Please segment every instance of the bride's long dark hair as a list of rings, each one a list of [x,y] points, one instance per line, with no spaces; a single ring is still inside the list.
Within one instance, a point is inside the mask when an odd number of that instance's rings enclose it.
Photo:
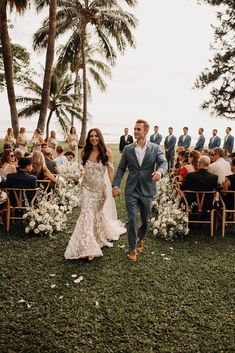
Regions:
[[[92,128],[88,133],[86,140],[86,143],[84,149],[83,148],[82,164],[85,165],[89,157],[93,147],[90,141],[90,136],[92,131],[95,131],[99,139],[98,147],[99,153],[98,157],[97,158],[97,162],[102,161],[100,162],[104,165],[107,165],[108,159],[108,157],[106,153],[107,151],[102,133],[101,132],[98,128]]]

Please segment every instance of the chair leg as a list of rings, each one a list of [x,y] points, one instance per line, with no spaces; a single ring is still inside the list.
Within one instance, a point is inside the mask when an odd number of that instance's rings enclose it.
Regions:
[[[226,218],[226,214],[223,210],[222,215],[222,238],[224,238],[225,234],[225,226]]]
[[[7,207],[6,216],[6,224],[7,232],[9,232],[10,226],[10,208]]]
[[[214,229],[214,210],[212,210],[210,216],[210,223],[211,227],[210,228],[211,232],[210,233],[211,237],[213,237]]]

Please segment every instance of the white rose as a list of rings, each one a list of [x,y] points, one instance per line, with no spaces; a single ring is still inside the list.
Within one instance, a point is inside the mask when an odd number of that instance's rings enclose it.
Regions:
[[[36,224],[35,221],[31,221],[29,224],[29,225],[32,229],[35,225]]]
[[[156,228],[153,230],[153,234],[156,235],[158,234],[158,230]]]
[[[39,224],[38,227],[39,230],[43,232],[44,230],[45,232],[45,228],[46,229],[44,224]]]
[[[41,233],[40,232],[38,228],[36,228],[35,230],[34,228],[34,233],[37,234]]]
[[[30,231],[29,227],[26,227],[25,229],[25,233],[29,233],[29,229]]]

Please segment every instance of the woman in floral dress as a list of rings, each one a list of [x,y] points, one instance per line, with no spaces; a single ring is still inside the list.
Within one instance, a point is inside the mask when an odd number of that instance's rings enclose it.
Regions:
[[[72,150],[75,155],[75,159],[77,162],[78,158],[78,136],[76,132],[76,128],[75,127],[71,127],[70,132],[68,135],[67,139],[69,147],[69,149],[71,152]]]
[[[55,131],[51,131],[50,137],[49,137],[48,141],[48,145],[50,148],[52,152],[52,155],[53,159],[57,156],[56,149],[56,148],[58,144],[57,140],[56,139],[56,133]]]
[[[89,131],[86,141],[86,144],[81,154],[82,162],[85,172],[81,186],[81,211],[74,230],[66,250],[65,253],[65,258],[70,259],[87,258],[91,260],[95,257],[103,256],[101,248],[105,246],[111,247],[113,245],[111,241],[119,239],[120,234],[120,229],[116,229],[111,225],[109,221],[105,216],[103,209],[105,201],[107,197],[107,189],[104,177],[107,169],[110,180],[112,180],[114,176],[114,170],[111,150],[105,146],[102,134],[99,129],[95,128]]]
[[[21,127],[19,133],[17,137],[16,143],[17,143],[19,149],[22,150],[23,154],[27,152],[27,138],[25,133],[26,131],[24,127]]]

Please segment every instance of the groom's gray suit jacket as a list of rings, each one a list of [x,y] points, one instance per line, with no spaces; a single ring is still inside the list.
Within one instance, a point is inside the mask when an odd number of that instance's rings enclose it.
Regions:
[[[167,170],[168,165],[166,159],[159,146],[151,142],[147,142],[147,146],[145,156],[140,167],[135,151],[136,143],[126,146],[125,147],[122,154],[117,171],[116,176],[113,181],[112,186],[120,186],[122,178],[125,172],[127,167],[129,171],[126,183],[125,192],[125,196],[132,195],[138,183],[141,189],[143,196],[147,196],[151,197],[156,194],[156,182],[152,182],[152,173],[155,171],[161,172],[163,175]]]

